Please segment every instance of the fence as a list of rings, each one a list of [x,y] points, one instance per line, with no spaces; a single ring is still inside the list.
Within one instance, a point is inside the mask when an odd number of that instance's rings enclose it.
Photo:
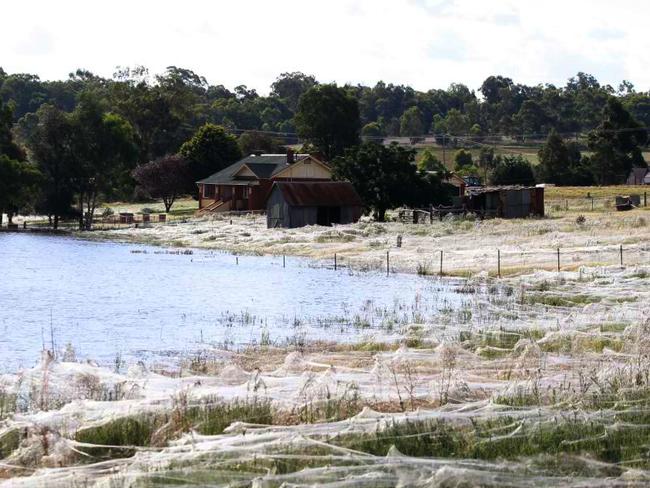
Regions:
[[[381,272],[388,277],[395,272],[416,274],[426,276],[455,276],[464,277],[484,273],[499,278],[509,275],[540,270],[553,271],[559,273],[565,271],[574,271],[587,266],[618,266],[623,267],[639,265],[650,265],[650,245],[634,246],[627,247],[621,244],[616,246],[609,246],[598,249],[583,248],[579,249],[566,249],[558,248],[540,251],[509,251],[505,252],[500,249],[493,249],[488,251],[478,250],[481,259],[474,258],[472,263],[468,262],[467,254],[457,251],[440,250],[432,251],[428,256],[420,255],[415,259],[411,256],[405,256],[397,251],[386,251],[371,258],[363,257],[345,256],[335,252],[330,259],[320,260],[317,265],[337,271],[346,270],[364,272],[368,271]],[[286,268],[290,259],[285,255],[275,257],[281,260],[281,267]],[[245,259],[245,255],[236,255],[232,258],[238,266],[241,259]]]

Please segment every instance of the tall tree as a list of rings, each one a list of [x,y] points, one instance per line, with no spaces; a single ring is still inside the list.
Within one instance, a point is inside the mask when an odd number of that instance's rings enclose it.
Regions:
[[[295,112],[297,110],[300,97],[309,89],[318,84],[314,76],[305,74],[301,72],[284,72],[276,79],[271,86],[271,95],[283,99],[290,110]]]
[[[53,218],[54,229],[58,228],[60,217],[71,214],[71,207],[74,194],[72,179],[76,169],[72,152],[72,142],[75,136],[76,129],[71,121],[70,116],[52,105],[46,104],[41,106],[35,114],[37,123],[33,130],[27,135],[27,142],[30,153],[30,157],[38,166],[43,175],[41,197],[37,210]]]
[[[418,107],[414,106],[405,111],[402,115],[400,121],[400,135],[404,136],[417,137],[415,138],[422,136],[425,132],[425,127],[423,121],[423,115],[421,110]]]
[[[71,116],[74,127],[74,136],[71,142],[71,150],[76,168],[73,180],[79,196],[80,212],[80,228],[90,230],[95,211],[100,197],[109,197],[114,194],[116,188],[130,172],[137,157],[137,151],[132,127],[126,120],[116,114],[105,112],[99,102],[92,94],[86,93]]]
[[[599,184],[613,184],[623,182],[634,166],[644,167],[648,165],[642,156],[641,147],[646,145],[648,141],[648,132],[631,115],[623,106],[619,99],[612,97],[608,101],[602,113],[602,120],[596,129],[589,134],[588,147],[593,153],[590,159],[595,177]]]
[[[342,155],[345,149],[359,143],[360,121],[358,101],[344,89],[332,84],[315,86],[311,88],[301,96],[295,118],[295,123],[298,134],[301,138],[312,144],[324,155],[327,160],[331,160],[338,155]]]
[[[417,171],[414,161],[415,151],[393,144],[386,146],[372,142],[368,142],[347,149],[344,156],[338,157],[332,161],[334,178],[351,182],[368,208],[372,210],[375,219],[384,222],[387,210],[403,205],[416,205],[436,203],[446,201],[448,195],[437,176],[424,174]]]
[[[192,180],[194,182],[221,170],[240,159],[242,155],[236,137],[227,132],[224,127],[211,124],[205,124],[197,130],[191,138],[181,146],[180,153],[188,162]]]

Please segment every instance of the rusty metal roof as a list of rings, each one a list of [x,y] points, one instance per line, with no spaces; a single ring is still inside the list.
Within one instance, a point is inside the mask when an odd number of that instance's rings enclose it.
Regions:
[[[355,206],[362,207],[363,203],[351,183],[347,182],[343,182],[321,181],[322,182],[275,182],[273,188],[277,188],[282,194],[286,202],[292,206]]]

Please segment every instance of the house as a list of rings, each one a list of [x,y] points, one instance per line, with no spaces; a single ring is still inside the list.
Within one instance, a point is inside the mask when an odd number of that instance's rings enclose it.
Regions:
[[[273,185],[266,207],[267,215],[267,228],[274,228],[278,227],[293,228],[309,225],[318,225],[329,226],[333,224],[344,224],[357,222],[362,214],[363,208],[363,203],[351,183],[347,182],[319,181],[299,182],[276,181]]]
[[[510,186],[503,186],[499,187],[480,187],[468,188],[462,204],[466,210],[484,216],[507,218],[522,218],[532,216],[544,216],[544,187],[540,186],[532,187]]]
[[[196,182],[199,190],[199,212],[247,211],[264,210],[269,192],[274,182],[279,181],[331,181],[331,168],[311,154],[298,154],[288,151],[286,155],[282,154],[252,154],[224,169],[206,178]]]
[[[626,181],[626,185],[650,185],[650,168],[643,168],[633,167]]]

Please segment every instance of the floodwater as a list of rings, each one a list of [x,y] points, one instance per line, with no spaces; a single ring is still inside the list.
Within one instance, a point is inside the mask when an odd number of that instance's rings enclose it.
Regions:
[[[233,347],[263,341],[279,343],[319,340],[353,341],[366,339],[373,334],[386,334],[385,330],[374,326],[374,319],[381,311],[404,315],[409,313],[408,305],[419,307],[428,300],[430,308],[462,300],[454,290],[455,284],[408,275],[373,273],[352,273],[345,269],[334,270],[302,259],[288,257],[284,269],[281,257],[234,256],[226,253],[195,251],[191,254],[178,254],[179,250],[117,243],[88,241],[56,236],[1,233],[0,238],[0,371],[7,372],[34,365],[38,361],[42,348],[53,348],[60,353],[70,343],[79,359],[91,359],[109,365],[119,356],[124,360],[162,360],[212,346]],[[363,328],[350,323],[364,323]]]

